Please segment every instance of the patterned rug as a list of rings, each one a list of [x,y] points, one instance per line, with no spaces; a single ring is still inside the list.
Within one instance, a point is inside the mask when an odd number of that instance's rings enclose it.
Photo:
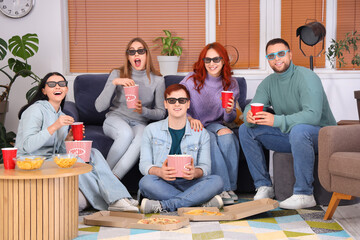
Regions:
[[[280,239],[327,240],[335,240],[344,239],[348,240],[353,239],[335,220],[324,221],[323,218],[325,213],[319,205],[312,208],[296,210],[285,210],[278,208],[271,211],[256,215],[248,218],[235,221],[195,222],[190,222],[190,226],[173,231],[159,231],[135,229],[116,228],[106,227],[90,226],[84,225],[82,220],[83,216],[79,216],[79,235],[75,240],[93,240],[97,239],[118,240],[170,240],[174,239],[189,240],[222,239],[236,239],[257,240]],[[246,198],[239,201],[241,202],[248,201]],[[175,213],[167,213],[170,215]]]

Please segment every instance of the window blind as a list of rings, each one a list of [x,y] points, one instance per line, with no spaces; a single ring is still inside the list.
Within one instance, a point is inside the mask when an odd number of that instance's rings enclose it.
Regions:
[[[337,0],[337,31],[336,38],[337,40],[344,39],[347,33],[357,31],[359,34],[360,30],[360,15],[359,17],[360,9],[360,0]],[[345,52],[344,57],[344,61],[348,64],[340,68],[345,69],[351,70],[356,69],[360,69],[360,67],[355,65],[355,66],[351,64],[351,60],[355,54],[352,50],[351,53]],[[360,47],[360,44],[358,43],[358,47]],[[337,69],[339,66],[337,63]],[[356,53],[360,53],[359,51]]]
[[[205,45],[205,1],[201,0],[154,0],[150,1],[144,0],[133,0],[129,1],[119,0],[104,0],[100,1],[92,0],[68,0],[69,30],[70,72],[108,72],[113,68],[121,66],[124,61],[124,54],[127,43],[134,37],[140,37],[144,39],[151,49],[154,64],[157,69],[159,69],[156,57],[161,52],[160,48],[153,48],[156,43],[152,41],[157,37],[165,35],[163,29],[171,31],[174,36],[182,37],[184,40],[180,44],[183,48],[178,71],[183,72],[191,71],[193,63],[196,61],[201,50]]]
[[[296,36],[296,32],[297,28],[306,24],[307,23],[315,21],[322,23],[326,27],[326,0],[304,0],[300,1],[294,0],[288,0],[286,1],[281,1],[281,37],[289,43],[292,52],[293,62],[294,64],[306,67],[310,67],[310,61],[309,57],[305,57],[301,51],[299,47],[299,37]],[[311,55],[316,56],[320,51],[322,47],[322,42],[320,42],[313,47],[307,46],[302,41],[301,46],[306,55],[309,56]],[[322,68],[325,67],[325,57],[324,53],[325,49],[324,50],[319,57],[314,57],[314,67]]]
[[[217,0],[216,7],[216,14],[217,18],[216,25],[216,41],[226,46],[233,63],[236,55],[236,49],[239,54],[239,58],[236,64],[231,67],[234,69],[244,69],[259,68],[259,55],[260,33],[260,4],[259,0],[248,0],[244,1],[232,0]]]

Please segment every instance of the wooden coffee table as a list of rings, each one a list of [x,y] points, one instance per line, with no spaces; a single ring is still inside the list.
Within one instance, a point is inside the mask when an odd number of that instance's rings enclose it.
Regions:
[[[45,161],[41,169],[29,171],[16,169],[12,170],[5,170],[2,164],[0,166],[0,239],[72,239],[76,237],[78,233],[78,175],[86,173],[91,171],[92,166],[84,163],[76,163],[72,168],[66,169],[61,169],[52,161]]]

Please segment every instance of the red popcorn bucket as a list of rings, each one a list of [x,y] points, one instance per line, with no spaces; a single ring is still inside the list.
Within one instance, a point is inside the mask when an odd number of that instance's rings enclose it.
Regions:
[[[176,176],[177,177],[183,177],[184,175],[182,171],[183,170],[187,170],[186,166],[191,165],[191,161],[192,157],[191,155],[169,155],[167,156],[168,162],[168,167],[173,167],[177,171]]]
[[[80,157],[83,161],[88,162],[89,162],[90,158],[91,149],[92,145],[92,141],[65,141],[66,149],[67,153],[73,154]]]

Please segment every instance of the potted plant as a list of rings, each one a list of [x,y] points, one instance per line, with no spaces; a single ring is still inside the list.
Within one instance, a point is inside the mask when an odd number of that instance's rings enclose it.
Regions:
[[[353,65],[360,66],[360,57],[358,51],[357,53],[358,48],[357,43],[360,39],[360,34],[355,31],[354,32],[350,32],[346,33],[345,38],[337,41],[333,39],[332,40],[327,52],[325,53],[333,68],[337,67],[336,66],[336,62],[340,63],[339,64],[339,68],[346,65],[347,64],[344,59],[344,53],[345,51],[349,53],[355,53],[351,61],[352,66]],[[354,96],[357,101],[358,115],[360,121],[360,90],[356,90],[355,92],[354,90]]]
[[[0,89],[2,89],[2,93],[0,90],[0,122],[4,122],[6,111],[7,113],[9,95],[12,85],[15,81],[20,76],[24,78],[29,77],[35,81],[31,84],[40,82],[40,78],[35,74],[31,70],[31,65],[29,65],[27,59],[35,55],[38,49],[39,40],[37,34],[32,34],[28,33],[21,37],[16,35],[10,38],[7,43],[4,39],[0,38],[0,61],[4,60],[9,51],[14,57],[10,57],[7,62],[6,65],[0,68],[0,72],[9,79],[7,83],[2,83],[2,77],[0,77]],[[26,94],[27,101],[29,101],[33,95],[37,87],[37,83],[36,86],[32,87]]]
[[[159,41],[160,39],[160,44],[156,44],[155,47],[157,46],[161,46],[162,50],[161,51],[162,56],[157,56],[160,68],[160,71],[163,76],[170,75],[177,75],[178,63],[180,59],[180,55],[182,54],[182,47],[177,44],[183,39],[179,37],[173,37],[171,32],[168,30],[163,30],[164,34],[165,32],[166,37],[158,37],[153,41]]]
[[[13,147],[14,146],[16,134],[13,132],[6,132],[6,130],[2,123],[0,123],[0,149],[3,148],[9,147]],[[0,164],[3,163],[2,152],[1,150],[0,153]]]

